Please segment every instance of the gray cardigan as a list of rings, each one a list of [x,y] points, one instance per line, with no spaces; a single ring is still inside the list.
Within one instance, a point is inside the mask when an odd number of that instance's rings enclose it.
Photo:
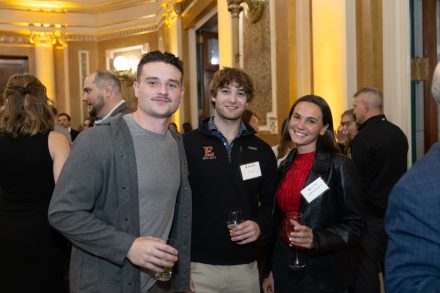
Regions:
[[[139,236],[139,215],[137,171],[134,148],[130,132],[121,114],[79,135],[73,146],[72,151],[64,166],[55,188],[49,208],[49,223],[66,236],[73,244],[70,268],[70,282],[71,292],[140,293],[140,274],[138,268],[129,261],[126,256],[135,238]],[[181,180],[170,237],[178,240],[179,261],[174,269],[173,280],[174,291],[189,291],[190,267],[191,207],[191,192],[188,181],[188,168],[181,135],[172,133],[178,145],[180,160]],[[173,169],[179,166],[168,166]]]

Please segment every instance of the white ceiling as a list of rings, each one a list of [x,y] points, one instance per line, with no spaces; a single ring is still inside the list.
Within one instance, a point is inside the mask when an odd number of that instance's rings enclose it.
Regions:
[[[26,0],[16,1],[0,0],[0,30],[5,31],[15,31],[23,33],[39,30],[51,30],[56,26],[63,32],[70,33],[99,35],[129,29],[135,29],[141,27],[153,27],[158,25],[161,21],[164,10],[162,6],[162,2],[173,4],[174,0],[81,0],[59,1]]]

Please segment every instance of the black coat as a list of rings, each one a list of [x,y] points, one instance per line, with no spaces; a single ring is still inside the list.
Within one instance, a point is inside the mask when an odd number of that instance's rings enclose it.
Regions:
[[[362,211],[365,215],[383,220],[388,202],[388,198],[394,185],[407,170],[407,162],[408,144],[406,136],[399,127],[388,121],[384,115],[378,115],[368,119],[359,127],[359,131],[351,145],[351,156],[359,174],[361,185]]]
[[[79,133],[80,132],[72,128],[70,130],[71,141],[73,142]]]
[[[357,268],[355,253],[355,249],[359,243],[365,227],[364,221],[360,217],[359,207],[360,195],[360,183],[353,163],[349,158],[341,154],[333,152],[317,152],[310,172],[304,186],[307,186],[320,176],[329,188],[329,189],[309,204],[302,196],[300,210],[304,215],[305,224],[313,230],[314,238],[314,249],[300,250],[300,253],[306,254],[307,264],[307,270],[318,287],[325,291],[341,290],[353,283],[356,276]],[[295,148],[280,165],[280,183],[289,169],[296,155]],[[283,215],[279,209],[275,207],[274,212],[276,222],[275,239],[280,233]]]

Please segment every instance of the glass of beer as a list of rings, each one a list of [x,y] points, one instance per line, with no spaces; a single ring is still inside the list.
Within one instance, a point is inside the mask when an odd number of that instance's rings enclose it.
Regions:
[[[163,267],[163,271],[161,272],[155,273],[155,278],[159,281],[164,281],[162,282],[168,281],[171,279],[172,275],[172,267]],[[167,242],[168,245],[173,247],[177,249],[177,240],[173,239],[168,239]]]

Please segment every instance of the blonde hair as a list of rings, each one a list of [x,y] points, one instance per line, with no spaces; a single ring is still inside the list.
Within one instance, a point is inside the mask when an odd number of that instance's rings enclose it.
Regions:
[[[40,133],[46,133],[54,129],[54,118],[49,103],[49,99],[46,94],[46,87],[42,84],[40,80],[31,74],[26,73],[24,74],[17,74],[10,77],[3,93],[2,100],[3,107],[0,110],[0,133],[13,138],[29,135],[34,135]]]

